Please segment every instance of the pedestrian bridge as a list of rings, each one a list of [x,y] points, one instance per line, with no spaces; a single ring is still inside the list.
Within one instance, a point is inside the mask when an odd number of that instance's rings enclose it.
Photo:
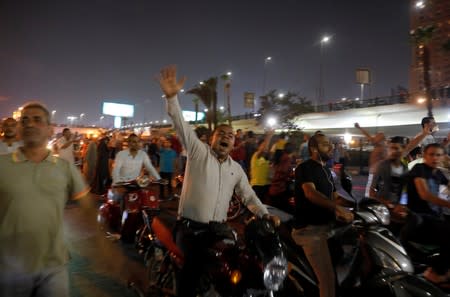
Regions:
[[[358,122],[361,127],[368,128],[369,133],[380,131],[384,132],[388,136],[393,136],[398,135],[411,137],[417,134],[421,129],[420,123],[422,118],[427,116],[427,110],[425,104],[417,104],[405,103],[403,104],[398,104],[361,108],[349,109],[337,111],[321,112],[311,113],[302,115],[296,118],[295,123],[299,128],[308,133],[313,133],[318,130],[320,130],[329,135],[341,136],[347,133],[357,136],[362,134],[359,130],[354,127],[354,123]],[[433,114],[440,130],[436,134],[437,137],[446,137],[450,131],[448,122],[450,118],[450,106],[437,106],[433,108]]]

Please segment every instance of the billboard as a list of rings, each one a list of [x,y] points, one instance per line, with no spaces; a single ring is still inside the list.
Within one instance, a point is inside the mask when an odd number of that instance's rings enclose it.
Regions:
[[[255,93],[249,92],[244,92],[244,107],[247,108],[253,109],[254,107],[255,102],[254,102],[255,97]]]
[[[357,84],[369,84],[371,83],[370,70],[366,68],[360,68],[356,69],[356,80]]]
[[[185,121],[195,121],[195,112],[193,111],[187,111],[183,110],[182,113]],[[197,121],[200,121],[204,119],[205,117],[205,113],[203,112],[198,112],[197,115]]]
[[[122,117],[133,117],[134,115],[134,105],[127,104],[123,104],[108,102],[103,102],[102,111],[103,115],[108,115]]]

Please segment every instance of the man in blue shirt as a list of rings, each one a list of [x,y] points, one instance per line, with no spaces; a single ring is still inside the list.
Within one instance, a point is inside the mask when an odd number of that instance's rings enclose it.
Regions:
[[[175,150],[171,147],[172,145],[170,140],[165,139],[162,144],[160,151],[160,177],[170,182],[167,186],[168,190],[169,199],[173,198],[173,189],[170,183],[172,179],[174,172],[176,172],[177,162],[177,154]],[[160,199],[165,199],[165,189],[166,185],[160,184]]]

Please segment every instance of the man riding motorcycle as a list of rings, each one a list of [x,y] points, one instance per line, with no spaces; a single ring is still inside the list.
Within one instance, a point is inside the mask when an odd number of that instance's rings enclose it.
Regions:
[[[444,219],[443,208],[450,208],[450,202],[439,197],[439,185],[450,185],[449,181],[437,167],[441,165],[442,159],[444,155],[444,148],[439,144],[433,143],[427,145],[424,150],[424,163],[415,165],[409,174],[409,179],[407,185],[409,214],[405,225],[401,232],[401,238],[404,244],[408,245],[410,241],[426,244],[436,244],[440,246],[440,254],[425,272],[424,277],[433,283],[440,285],[445,284],[446,287],[450,287],[450,223]]]
[[[229,156],[234,144],[234,135],[232,127],[224,124],[217,126],[212,136],[211,147],[202,142],[184,120],[176,94],[182,89],[185,79],[177,81],[176,68],[173,66],[162,69],[159,80],[160,86],[166,98],[168,112],[173,122],[176,132],[187,152],[187,163],[178,212],[178,219],[175,232],[177,244],[182,250],[185,256],[185,262],[179,276],[178,292],[177,296],[196,296],[196,290],[199,285],[201,276],[204,271],[204,264],[206,250],[220,231],[226,229],[227,213],[230,201],[234,191],[241,197],[243,203],[255,214],[259,217],[269,217],[268,211],[258,198],[248,182],[247,176],[240,165]]]
[[[320,291],[320,297],[335,297],[335,276],[329,250],[327,241],[331,234],[333,223],[337,220],[348,222],[353,221],[353,213],[342,206],[338,204],[339,196],[336,190],[331,172],[325,165],[327,161],[331,158],[332,149],[332,145],[329,140],[324,134],[318,133],[309,139],[308,146],[311,159],[301,163],[295,170],[295,198],[296,204],[295,223],[296,225],[291,234],[295,242],[302,247],[318,279]]]
[[[128,140],[128,148],[116,154],[114,167],[112,173],[112,177],[113,181],[112,186],[114,187],[117,183],[129,181],[136,179],[141,173],[143,167],[157,180],[162,179],[152,164],[148,156],[144,151],[140,150],[140,138],[134,133],[129,135]],[[114,190],[114,200],[122,202],[125,190],[117,186]]]

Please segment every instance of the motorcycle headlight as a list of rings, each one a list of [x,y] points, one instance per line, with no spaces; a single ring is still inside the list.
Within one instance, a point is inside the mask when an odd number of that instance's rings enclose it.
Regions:
[[[388,209],[385,205],[379,204],[375,205],[368,206],[368,207],[375,215],[383,225],[389,225],[390,223],[390,213]]]
[[[276,256],[270,261],[265,265],[264,270],[263,278],[265,287],[269,290],[277,291],[282,284],[287,274],[287,259],[282,256]]]
[[[146,175],[142,175],[144,176],[140,176],[136,178],[136,181],[140,188],[141,187],[146,187],[150,184],[150,180],[148,176]]]

